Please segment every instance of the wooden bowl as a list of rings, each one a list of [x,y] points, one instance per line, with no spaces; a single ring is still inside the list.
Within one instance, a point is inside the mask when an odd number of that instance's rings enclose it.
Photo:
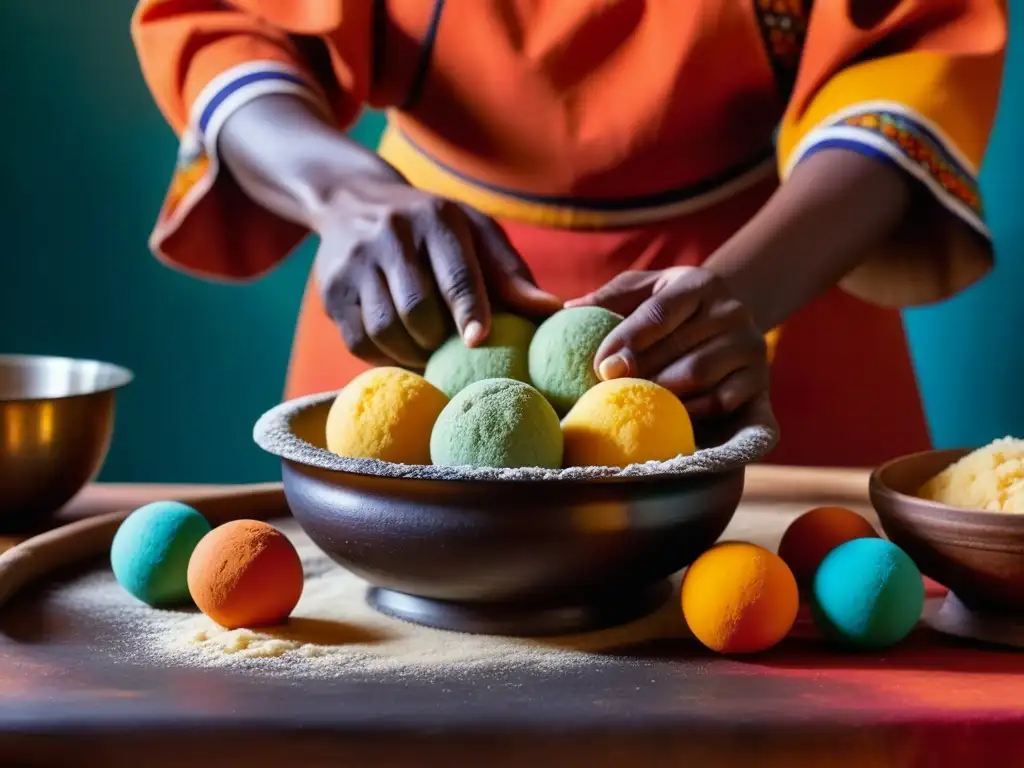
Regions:
[[[465,632],[528,636],[576,632],[624,623],[657,608],[668,595],[667,577],[687,566],[719,538],[738,507],[744,484],[743,465],[721,472],[672,477],[620,477],[595,480],[467,480],[384,476],[322,468],[299,449],[284,449],[257,426],[256,437],[260,446],[281,458],[284,490],[292,512],[307,534],[332,559],[369,583],[368,602],[383,613],[426,625]],[[323,448],[325,423],[331,400],[322,400],[291,412],[285,430],[310,446]]]
[[[963,605],[973,611],[1024,613],[1024,515],[960,509],[918,498],[914,495],[924,483],[969,452],[965,450],[943,450],[919,453],[893,460],[877,469],[871,476],[869,487],[871,500],[886,534],[894,543],[906,551],[925,575],[951,590]]]

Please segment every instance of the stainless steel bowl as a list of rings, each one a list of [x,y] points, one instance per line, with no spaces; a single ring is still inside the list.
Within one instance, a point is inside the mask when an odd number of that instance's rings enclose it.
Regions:
[[[28,355],[0,355],[0,526],[6,528],[23,525],[59,509],[98,474],[109,449],[113,430],[116,392],[134,378],[130,371],[115,365],[98,361]]]

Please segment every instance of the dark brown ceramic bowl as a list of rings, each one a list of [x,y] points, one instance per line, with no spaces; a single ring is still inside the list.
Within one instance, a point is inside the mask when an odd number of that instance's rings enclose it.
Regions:
[[[739,504],[744,482],[744,469],[672,478],[621,478],[579,481],[464,481],[382,476],[325,469],[294,452],[283,451],[257,427],[256,440],[264,449],[282,457],[284,490],[293,514],[311,539],[335,561],[370,583],[369,603],[384,613],[426,625],[467,632],[514,635],[546,635],[573,632],[624,623],[657,608],[668,595],[667,577],[688,565],[721,536]],[[292,413],[286,428],[303,441],[321,448],[329,400]]]
[[[918,498],[914,495],[924,483],[970,451],[966,450],[944,450],[919,453],[894,460],[882,466],[873,473],[870,480],[870,497],[886,535],[912,558],[924,574],[951,590],[968,609],[986,612],[1024,612],[1024,515],[1018,515],[960,509]]]

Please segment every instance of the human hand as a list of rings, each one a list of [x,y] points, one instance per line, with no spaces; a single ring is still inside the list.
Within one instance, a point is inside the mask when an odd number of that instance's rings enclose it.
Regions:
[[[700,418],[732,412],[768,391],[769,375],[765,341],[745,307],[731,296],[723,280],[703,268],[679,267],[661,271],[626,272],[590,294],[570,302],[566,306],[597,305],[627,317],[604,341],[596,354],[595,367],[602,380],[629,377],[647,378],[669,389],[682,399],[693,417]]]
[[[491,307],[488,292],[510,310],[529,316],[546,316],[562,307],[561,301],[537,287],[529,270],[494,221],[471,208],[413,188],[396,173],[382,172],[349,179],[327,197],[313,224],[322,239],[314,265],[325,308],[338,325],[349,351],[372,364],[397,364],[412,368],[423,368],[429,356],[448,336],[449,317],[468,346],[476,346],[485,340],[490,329]]]

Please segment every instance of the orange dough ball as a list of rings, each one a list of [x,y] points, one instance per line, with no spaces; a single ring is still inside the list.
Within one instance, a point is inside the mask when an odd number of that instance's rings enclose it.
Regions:
[[[201,611],[218,624],[228,629],[279,623],[286,619],[299,601],[303,587],[303,571],[300,559],[293,545],[282,533],[267,523],[251,520],[241,520],[227,523],[214,529],[201,540],[191,555],[187,572],[187,582],[191,596]]]
[[[810,585],[821,562],[832,550],[848,541],[861,538],[878,538],[878,533],[864,517],[849,509],[833,506],[826,506],[813,509],[805,513],[792,522],[784,533],[777,552],[792,571],[801,587]]]
[[[790,570],[778,556],[756,545],[739,542],[730,542],[717,545],[706,552],[689,567],[683,580],[681,595],[683,613],[690,630],[708,648],[724,654],[756,653],[774,646],[788,634],[796,619],[799,605],[799,596],[796,582]]]

